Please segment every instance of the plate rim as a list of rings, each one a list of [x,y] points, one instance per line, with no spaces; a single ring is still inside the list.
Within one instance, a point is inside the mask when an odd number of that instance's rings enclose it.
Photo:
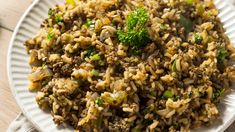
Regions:
[[[16,101],[16,102],[23,114],[38,131],[43,131],[39,125],[34,121],[30,115],[31,114],[27,114],[27,113],[23,107],[23,105],[18,96],[17,95],[16,90],[13,89],[15,88],[13,84],[12,70],[11,66],[12,62],[11,62],[13,45],[14,42],[17,34],[18,33],[21,26],[27,16],[32,9],[37,5],[40,0],[34,0],[24,12],[23,14],[20,18],[15,28],[10,40],[8,49],[7,54],[7,74],[9,86],[11,90],[11,92],[13,96]]]

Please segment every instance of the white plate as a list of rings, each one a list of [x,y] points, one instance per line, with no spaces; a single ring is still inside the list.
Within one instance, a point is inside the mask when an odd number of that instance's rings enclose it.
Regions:
[[[65,125],[58,127],[53,123],[51,115],[42,111],[38,106],[35,100],[36,93],[29,92],[27,88],[28,83],[27,76],[31,70],[27,62],[28,56],[24,47],[24,41],[34,36],[39,30],[41,22],[47,17],[47,13],[49,8],[57,4],[63,3],[65,0],[35,0],[33,3],[24,14],[18,24],[13,34],[8,53],[7,66],[8,64],[8,77],[10,84],[11,89],[14,96],[17,102],[24,114],[33,124],[38,130],[43,131],[49,131],[53,132],[58,131],[72,131],[72,128]],[[225,130],[235,119],[235,92],[233,89],[232,92],[224,98],[219,106],[219,109],[221,113],[221,120],[217,120],[216,123],[209,127],[204,127],[196,131],[221,132]],[[229,0],[215,0],[215,3],[220,12],[219,16],[223,22],[226,33],[229,37],[232,42],[235,43],[235,8],[231,4],[227,4]]]

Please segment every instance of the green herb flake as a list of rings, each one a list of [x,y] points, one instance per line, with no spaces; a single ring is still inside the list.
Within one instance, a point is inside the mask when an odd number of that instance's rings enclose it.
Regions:
[[[55,16],[55,20],[57,24],[63,21],[63,18],[61,14],[56,14]]]
[[[45,68],[47,65],[47,63],[45,62],[42,63],[42,68]]]
[[[48,15],[51,16],[54,14],[54,10],[50,8],[48,11]]]
[[[225,91],[225,89],[224,88],[220,88],[220,89],[215,90],[215,92],[213,92],[212,99],[215,101],[217,101],[220,96],[221,98],[221,96]]]
[[[50,31],[47,36],[47,39],[50,41],[54,39],[55,37],[55,33],[52,31]]]
[[[196,43],[201,43],[203,41],[203,37],[197,34],[194,34],[193,36]]]
[[[142,8],[138,8],[138,9],[134,11],[129,15],[128,14],[127,25],[127,29],[129,30],[133,30],[135,28],[139,28],[144,27],[147,21],[149,20],[149,16],[146,10],[147,9]]]
[[[93,46],[89,46],[86,50],[86,56],[91,56],[95,54],[95,47]]]
[[[119,41],[120,41],[124,44],[128,45],[132,47],[131,49],[134,50],[137,50],[138,52],[137,52],[139,55],[140,48],[144,47],[150,40],[149,36],[150,36],[146,27],[145,26],[145,25],[149,19],[149,16],[147,12],[144,8],[138,8],[138,9],[134,11],[128,15],[126,27],[127,31],[118,30],[117,33]],[[135,51],[134,52],[131,53],[135,53]]]
[[[169,90],[168,90],[164,92],[163,97],[166,98],[172,98],[173,97],[173,93]]]
[[[99,76],[99,71],[98,71],[94,69],[91,71],[91,74],[94,76]]]
[[[86,23],[84,25],[89,28],[93,28],[95,26],[95,22],[89,19],[87,19]]]
[[[174,60],[172,66],[172,71],[175,72],[177,71],[176,64],[176,60]]]
[[[193,27],[193,23],[190,19],[185,17],[186,16],[180,15],[180,21],[181,27],[182,25],[187,33],[188,33],[192,31]]]
[[[218,61],[222,62],[226,59],[225,58],[229,56],[229,54],[225,48],[221,46],[219,47],[218,48],[218,53],[217,57]]]
[[[160,27],[161,30],[167,30],[168,28],[166,24],[161,24]]]
[[[103,104],[103,100],[101,98],[97,98],[95,101],[95,105],[96,103],[99,107],[100,106]]]
[[[96,54],[90,57],[90,59],[94,61],[99,61],[101,59],[99,54]]]
[[[75,6],[76,4],[74,0],[66,0],[66,3],[71,5]]]

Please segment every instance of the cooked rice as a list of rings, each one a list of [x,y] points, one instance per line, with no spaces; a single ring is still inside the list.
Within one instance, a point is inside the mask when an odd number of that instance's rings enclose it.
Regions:
[[[67,123],[73,126],[75,130],[84,131],[130,131],[134,132],[147,131],[189,131],[204,124],[209,124],[219,117],[217,105],[224,94],[230,87],[235,78],[235,70],[230,62],[235,59],[235,49],[225,34],[218,16],[218,11],[215,7],[212,0],[78,0],[67,0],[66,4],[57,6],[49,10],[49,17],[42,23],[40,32],[34,37],[24,43],[30,56],[29,64],[32,68],[32,72],[29,76],[30,83],[29,90],[38,92],[36,99],[40,108],[50,111],[56,124]],[[140,48],[137,55],[131,52],[137,50],[120,40],[117,32],[129,30],[125,26],[131,13],[135,12],[139,8],[145,9],[149,18],[144,25],[150,40],[144,40],[145,46]]]

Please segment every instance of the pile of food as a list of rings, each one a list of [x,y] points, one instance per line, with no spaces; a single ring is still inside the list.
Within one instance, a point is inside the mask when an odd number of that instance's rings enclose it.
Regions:
[[[29,90],[38,92],[36,100],[41,109],[50,110],[55,124],[70,123],[76,130],[97,132],[102,131],[138,132],[147,131],[187,131],[199,127],[203,124],[209,124],[219,116],[217,105],[222,96],[230,87],[235,78],[235,69],[231,63],[235,58],[235,50],[226,35],[218,16],[218,11],[215,7],[212,0],[67,0],[65,5],[58,5],[48,11],[49,17],[42,23],[40,32],[33,38],[26,41],[25,45],[30,56],[29,63],[32,68],[32,72],[29,76],[30,83]]]

